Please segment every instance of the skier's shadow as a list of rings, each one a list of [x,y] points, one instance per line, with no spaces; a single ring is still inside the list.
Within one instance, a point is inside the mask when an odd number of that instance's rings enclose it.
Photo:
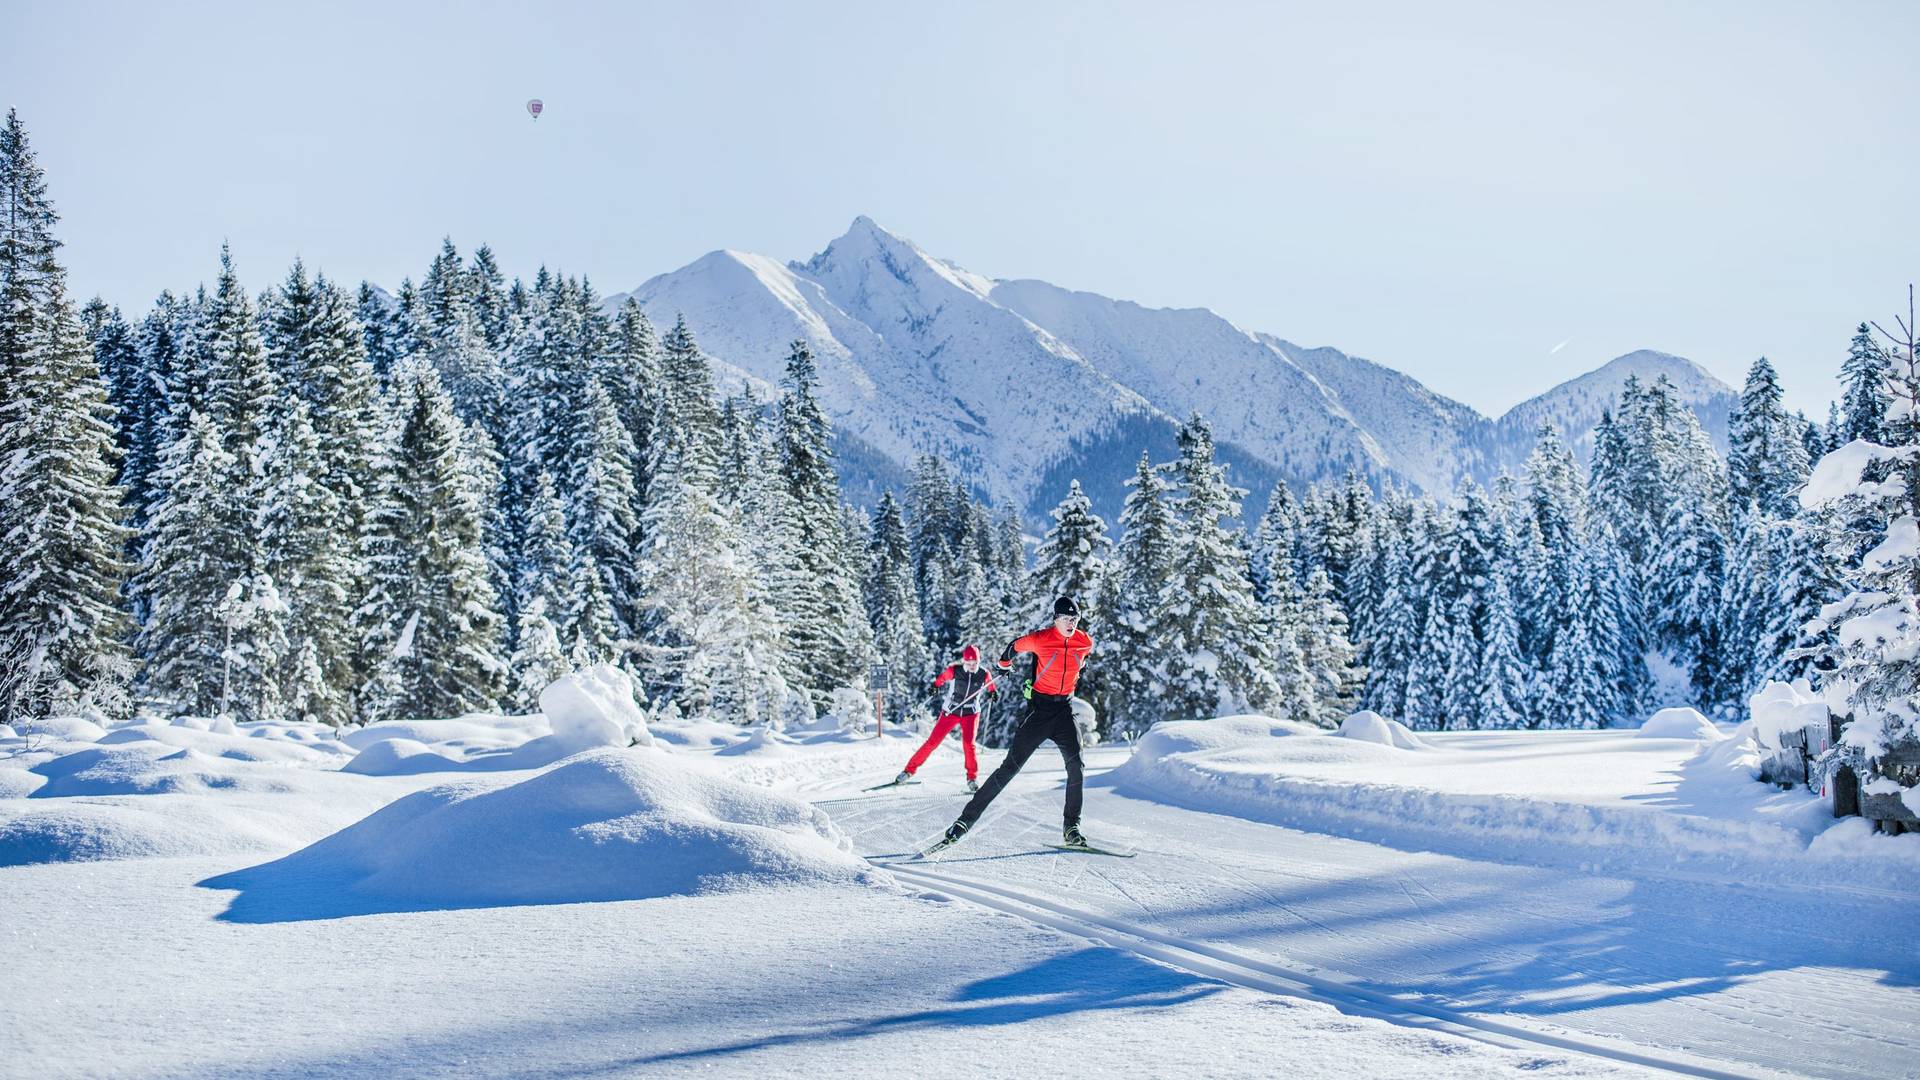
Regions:
[[[608,1064],[591,1072],[615,1072],[678,1061],[720,1058],[780,1047],[814,1043],[834,1044],[844,1040],[922,1029],[1006,1026],[1065,1014],[1174,1006],[1202,999],[1229,988],[1226,984],[1157,964],[1116,949],[1090,947],[1044,959],[1020,969],[982,978],[956,989],[943,1004],[862,1021],[851,1021],[692,1049],[661,1053]]]

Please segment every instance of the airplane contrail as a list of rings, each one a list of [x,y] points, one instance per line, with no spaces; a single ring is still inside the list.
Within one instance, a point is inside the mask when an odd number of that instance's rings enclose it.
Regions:
[[[1573,340],[1569,338],[1554,346],[1549,352],[1549,356],[1555,355],[1564,349]]]

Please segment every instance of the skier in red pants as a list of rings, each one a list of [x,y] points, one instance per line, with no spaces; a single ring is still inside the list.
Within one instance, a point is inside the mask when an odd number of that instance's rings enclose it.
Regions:
[[[968,791],[977,791],[976,726],[985,694],[998,688],[991,675],[980,667],[978,648],[969,643],[963,650],[961,664],[947,666],[933,683],[933,689],[946,688],[939,719],[930,735],[912,756],[894,783],[901,784],[908,782],[933,751],[957,725],[961,732]]]

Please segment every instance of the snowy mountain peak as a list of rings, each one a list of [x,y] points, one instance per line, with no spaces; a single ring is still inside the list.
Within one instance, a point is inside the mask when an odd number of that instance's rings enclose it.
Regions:
[[[1664,373],[1722,443],[1731,390],[1686,359],[1653,350],[1631,352],[1491,420],[1388,367],[1329,348],[1303,348],[1274,335],[1249,331],[1205,308],[1156,309],[1028,279],[998,280],[961,268],[861,215],[838,237],[804,263],[722,249],[648,281],[630,294],[662,325],[684,315],[726,383],[777,384],[790,341],[807,340],[820,360],[822,398],[838,430],[862,444],[865,475],[849,476],[849,486],[867,493],[922,454],[941,455],[983,493],[1042,511],[1060,496],[1068,479],[1082,478],[1103,515],[1117,512],[1123,475],[1143,447],[1168,452],[1175,423],[1196,411],[1207,417],[1239,483],[1254,490],[1253,513],[1278,476],[1301,482],[1338,477],[1348,471],[1443,493],[1468,474],[1483,480],[1524,460],[1540,422],[1551,419],[1583,450],[1594,422],[1631,373],[1649,381]]]
[[[805,264],[789,263],[790,268],[822,280],[847,280],[873,276],[876,271],[882,271],[906,290],[914,293],[939,292],[946,288],[957,289],[983,299],[991,293],[994,281],[932,256],[911,241],[885,229],[864,214],[855,219],[848,231]]]

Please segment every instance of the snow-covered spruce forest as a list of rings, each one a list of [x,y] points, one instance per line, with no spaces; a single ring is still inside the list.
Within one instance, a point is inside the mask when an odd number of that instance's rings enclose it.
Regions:
[[[0,588],[0,721],[59,712],[187,714],[350,723],[536,707],[539,690],[569,669],[609,661],[631,672],[654,712],[777,727],[830,710],[862,723],[877,684],[896,720],[924,710],[927,682],[969,640],[994,654],[1063,591],[1079,598],[1101,652],[1082,683],[1104,736],[1133,736],[1157,721],[1253,711],[1332,725],[1359,706],[1432,729],[1613,726],[1683,700],[1724,712],[1770,679],[1812,678],[1911,726],[1915,677],[1915,506],[1920,497],[1914,358],[1858,327],[1839,370],[1841,395],[1823,425],[1790,416],[1768,361],[1751,366],[1724,461],[1664,380],[1628,386],[1597,428],[1589,467],[1547,426],[1520,475],[1433,494],[1347,483],[1275,489],[1262,519],[1249,523],[1201,415],[1182,426],[1177,461],[1140,459],[1121,518],[1110,531],[1075,483],[1044,524],[980,502],[966,477],[924,457],[908,490],[856,508],[842,499],[812,356],[796,342],[778,400],[717,396],[708,362],[686,324],[655,328],[631,299],[608,311],[588,281],[547,270],[509,281],[491,251],[444,246],[416,285],[348,287],[298,263],[263,292],[240,280],[223,250],[214,282],[164,293],[144,312],[68,296],[48,189],[19,118],[10,114],[1,144],[0,527],[8,553]],[[1823,456],[1819,499],[1801,497]]]

